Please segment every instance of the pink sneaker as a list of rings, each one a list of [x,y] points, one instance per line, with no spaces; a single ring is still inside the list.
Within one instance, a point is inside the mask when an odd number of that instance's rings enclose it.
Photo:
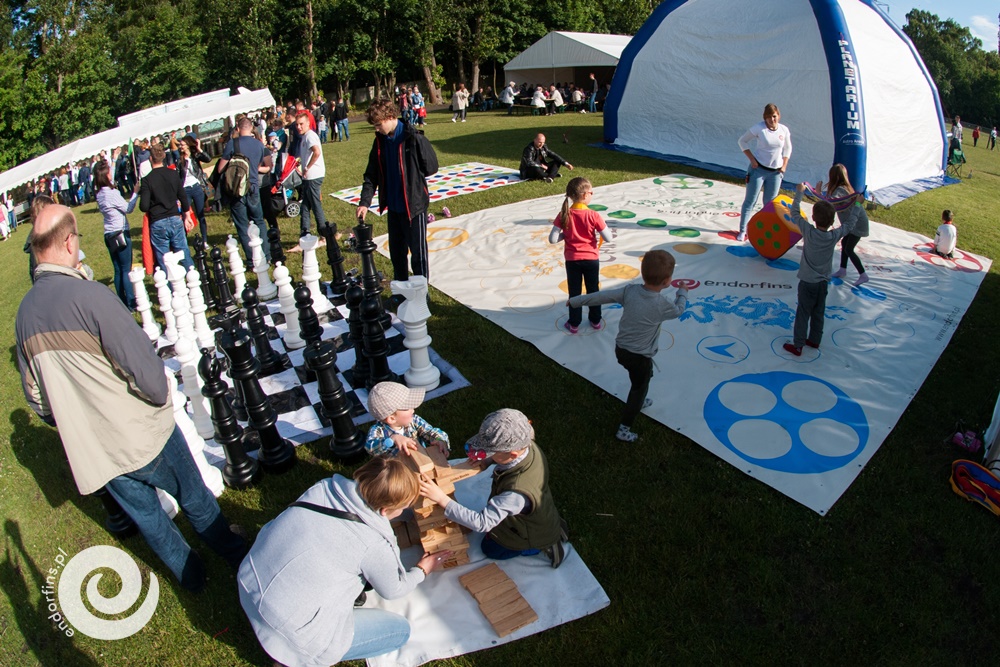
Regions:
[[[846,268],[840,268],[833,273],[831,277],[834,278],[843,279],[845,276],[847,271]]]
[[[564,324],[564,328],[571,334],[577,334],[578,332],[578,327],[573,325],[571,325],[568,321]]]
[[[448,207],[443,207],[442,212],[442,213],[445,218],[449,218],[451,217],[451,213]]]
[[[600,321],[595,323],[591,322],[591,325],[594,330],[597,331],[601,330],[604,326],[603,321]]]

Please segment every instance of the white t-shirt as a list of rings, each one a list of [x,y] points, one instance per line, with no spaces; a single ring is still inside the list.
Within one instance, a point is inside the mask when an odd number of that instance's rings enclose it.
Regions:
[[[789,129],[782,124],[778,123],[775,130],[769,130],[763,120],[752,127],[743,135],[739,139],[738,143],[741,150],[750,150],[759,164],[776,170],[782,166],[784,158],[791,156],[792,146]]]
[[[555,107],[563,106],[564,102],[561,94],[557,88],[552,94],[551,98]]]
[[[315,131],[309,130],[300,140],[298,157],[301,161],[301,165],[304,170],[311,160],[312,146],[321,146],[319,137]],[[321,151],[319,156],[312,168],[305,172],[302,180],[313,180],[325,177],[325,165]]]
[[[186,165],[185,181],[184,179],[183,187],[194,187],[200,185],[198,179],[193,175],[192,168],[192,162],[190,157],[186,158],[185,157]]]
[[[946,223],[939,226],[935,235],[934,244],[938,253],[946,255],[954,252],[957,244],[957,229],[954,224],[948,224]]]

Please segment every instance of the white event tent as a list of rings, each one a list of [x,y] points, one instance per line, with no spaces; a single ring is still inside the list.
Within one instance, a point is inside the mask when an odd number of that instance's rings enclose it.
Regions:
[[[505,65],[504,69],[507,79],[513,78],[531,82],[556,82],[566,81],[582,83],[587,74],[576,72],[578,68],[590,70],[616,67],[623,51],[632,38],[626,35],[600,34],[556,31],[548,34],[533,44]],[[598,76],[606,81],[610,76]]]
[[[234,121],[236,114],[271,108],[276,103],[268,88],[252,91],[245,88],[238,88],[238,94],[230,95],[227,88],[168,103],[119,117],[119,126],[67,144],[36,158],[16,166],[0,175],[0,192],[5,192],[70,163],[89,158],[106,151],[109,155],[114,148],[129,144],[136,138],[145,138],[199,124],[226,118]]]

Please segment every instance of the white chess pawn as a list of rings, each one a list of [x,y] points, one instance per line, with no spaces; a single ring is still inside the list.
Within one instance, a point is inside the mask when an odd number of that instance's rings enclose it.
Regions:
[[[181,295],[187,302],[188,298],[188,290],[186,284],[186,269],[181,265],[184,258],[183,252],[176,251],[163,254],[163,263],[171,288],[174,297]]]
[[[227,253],[229,257],[230,270],[234,283],[234,299],[240,304],[242,304],[242,292],[246,285],[245,266],[242,258],[239,253],[239,242],[230,235],[225,245]]]
[[[201,278],[198,271],[193,267],[187,273],[188,294],[190,305],[190,312],[193,318],[194,327],[199,347],[204,348],[210,348],[215,346],[214,334],[208,322],[206,314],[207,309],[201,287]]]
[[[167,281],[167,277],[161,268],[157,267],[153,275],[154,285],[157,291],[157,295],[160,309],[164,319],[165,326],[163,332],[164,338],[172,343],[176,343],[178,335],[175,324],[175,320],[171,303],[172,295]]]
[[[197,344],[197,335],[194,329],[193,317],[190,312],[187,297],[175,293],[172,302],[178,333],[178,336],[186,338],[193,343]]]
[[[265,257],[261,248],[263,242],[260,236],[260,231],[256,224],[251,222],[248,228],[248,234],[250,238],[249,244],[252,255],[251,262],[258,279],[257,293],[261,303],[274,298],[278,291],[276,285],[270,278],[268,261]]]
[[[403,345],[410,351],[410,368],[403,374],[407,385],[412,388],[421,388],[428,391],[437,387],[440,383],[440,370],[430,362],[429,349],[432,339],[428,334],[426,324],[431,314],[427,306],[428,283],[425,276],[414,275],[407,281],[391,281],[390,286],[392,293],[406,297],[397,309],[397,316],[404,326],[404,338]]]
[[[320,286],[321,273],[316,254],[319,238],[311,234],[306,234],[300,238],[299,243],[303,253],[302,270],[302,279],[310,291],[313,302],[313,309],[317,315],[324,315],[333,309],[333,304],[326,298]]]
[[[185,408],[186,398],[178,389],[174,375],[166,370],[168,386],[173,403],[175,422],[185,438],[192,456],[206,486],[216,498],[222,494],[224,487],[221,471],[208,463],[204,453],[205,442],[196,429]]]
[[[278,261],[274,271],[280,310],[284,317],[286,329],[283,341],[284,347],[289,350],[299,349],[305,347],[305,341],[301,340],[297,308],[294,301],[294,289],[291,285],[291,279],[287,268]]]
[[[133,286],[136,299],[136,307],[141,316],[143,330],[151,341],[157,341],[160,335],[160,328],[153,318],[151,310],[151,305],[144,282],[144,277],[145,273],[143,267],[137,267],[130,271],[128,277]]]
[[[202,394],[203,381],[198,372],[197,365],[201,357],[193,342],[184,337],[180,337],[175,345],[176,360],[181,364],[182,390],[191,403],[194,425],[199,435],[204,439],[214,439],[214,426],[212,422],[209,404],[209,399]]]

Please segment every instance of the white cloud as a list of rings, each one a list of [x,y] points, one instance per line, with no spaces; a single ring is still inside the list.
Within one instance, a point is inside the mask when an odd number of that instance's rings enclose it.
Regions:
[[[983,43],[983,49],[990,51],[997,51],[997,24],[991,19],[985,16],[980,15],[972,16],[969,27],[970,31],[974,37],[979,38]]]

